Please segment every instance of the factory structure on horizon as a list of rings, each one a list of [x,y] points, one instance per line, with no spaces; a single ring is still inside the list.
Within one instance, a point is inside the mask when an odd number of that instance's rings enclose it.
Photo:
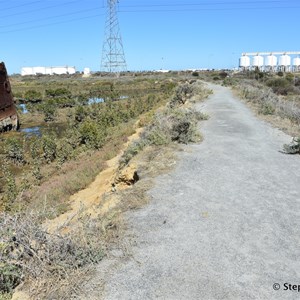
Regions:
[[[243,53],[239,60],[239,68],[244,71],[251,70],[256,70],[274,72],[278,71],[287,72],[300,72],[300,51],[286,51],[284,52],[261,52]]]
[[[38,74],[47,75],[55,75],[70,74],[74,74],[77,72],[76,71],[75,67],[65,66],[44,67],[39,66],[37,67],[23,67],[21,70],[21,74],[22,76],[31,75],[40,75]]]

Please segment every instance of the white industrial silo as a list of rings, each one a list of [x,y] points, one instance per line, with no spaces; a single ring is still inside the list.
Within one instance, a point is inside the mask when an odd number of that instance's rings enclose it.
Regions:
[[[53,72],[52,67],[46,67],[45,70],[45,74],[48,75],[53,75]]]
[[[276,56],[272,54],[271,54],[267,56],[265,60],[265,65],[267,70],[270,71],[274,71],[276,69],[278,60]]]
[[[75,74],[76,72],[76,68],[74,67],[67,67],[67,73],[70,74]]]
[[[33,68],[31,67],[23,67],[21,70],[21,74],[22,76],[31,75],[35,75],[34,72]]]
[[[33,67],[33,72],[35,75],[40,74],[46,74],[46,68],[44,67]]]
[[[244,70],[249,69],[250,65],[250,58],[248,56],[244,55],[240,57],[239,62],[239,67]]]
[[[83,75],[87,77],[91,75],[91,73],[90,68],[86,67],[85,67],[83,71]]]
[[[300,69],[300,58],[298,57],[297,57],[293,59],[293,65],[294,71],[299,71]]]
[[[281,71],[288,71],[290,70],[291,62],[291,57],[289,55],[285,54],[284,54],[279,57],[279,64]]]
[[[262,69],[264,65],[264,58],[260,55],[255,55],[254,57],[253,55],[252,65],[255,69],[258,68],[258,69]]]

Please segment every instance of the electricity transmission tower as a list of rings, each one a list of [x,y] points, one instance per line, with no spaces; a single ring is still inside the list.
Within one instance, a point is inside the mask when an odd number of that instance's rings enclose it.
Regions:
[[[119,73],[122,71],[126,71],[127,68],[126,63],[122,41],[119,25],[117,14],[117,6],[118,0],[107,0],[107,14],[105,26],[105,37],[103,45],[102,54],[101,69],[108,72],[113,73]]]

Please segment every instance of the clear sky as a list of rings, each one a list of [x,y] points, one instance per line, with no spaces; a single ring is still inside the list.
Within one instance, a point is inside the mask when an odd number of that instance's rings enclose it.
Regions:
[[[238,66],[238,60],[242,52],[277,51],[300,51],[299,28],[300,0],[187,0],[120,0],[118,6],[118,15],[128,70],[183,69],[206,68],[232,68]],[[0,36],[1,40],[0,59],[6,63],[9,73],[20,73],[22,66],[75,66],[78,71],[82,71],[85,66],[94,71],[100,70],[107,0],[0,0]]]

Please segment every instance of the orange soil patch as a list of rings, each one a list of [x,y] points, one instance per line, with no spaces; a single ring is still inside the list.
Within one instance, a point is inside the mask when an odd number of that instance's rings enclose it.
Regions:
[[[124,151],[132,141],[137,139],[143,129],[139,127],[134,134],[129,137],[127,142],[124,144],[123,149],[116,157],[106,162],[107,168],[98,174],[94,181],[86,188],[78,192],[70,197],[71,209],[54,219],[46,221],[44,225],[47,230],[52,233],[56,231],[64,232],[68,231],[68,226],[76,220],[76,216],[79,216],[82,211],[93,216],[97,214],[106,212],[117,204],[117,199],[113,199],[116,197],[109,197],[111,198],[109,202],[103,204],[100,209],[99,206],[103,200],[104,195],[112,192],[112,184],[114,181],[118,168],[120,159]],[[120,185],[117,189],[122,189],[126,188],[126,185]]]

